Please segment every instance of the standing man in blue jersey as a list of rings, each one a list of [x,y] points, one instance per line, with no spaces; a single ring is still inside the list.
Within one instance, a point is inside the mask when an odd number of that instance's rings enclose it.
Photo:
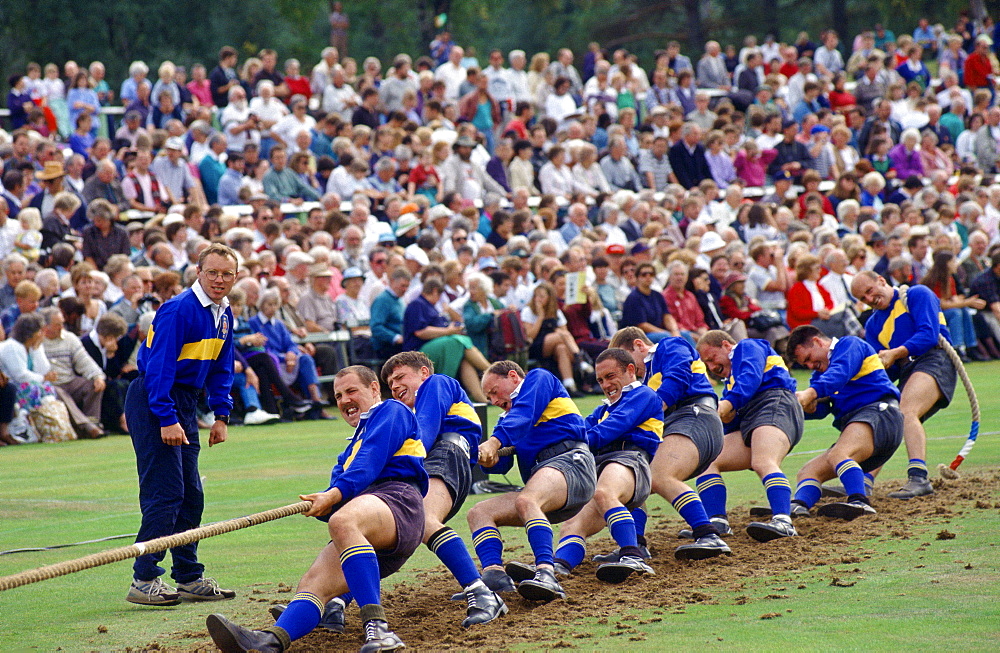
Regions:
[[[796,398],[796,382],[791,377],[784,361],[765,339],[745,339],[738,342],[723,330],[711,330],[700,338],[697,349],[709,372],[724,381],[724,389],[718,412],[726,431],[723,449],[720,455],[697,481],[697,489],[711,519],[721,533],[731,532],[726,514],[727,490],[720,473],[752,469],[761,478],[773,517],[767,522],[751,522],[747,528],[748,535],[761,542],[797,535],[790,518],[791,487],[780,466],[784,458],[801,438],[803,430],[803,412]]]
[[[200,448],[196,409],[203,390],[208,393],[208,404],[216,416],[207,442],[211,446],[225,441],[232,402],[230,394],[234,374],[233,317],[226,298],[236,280],[237,254],[225,245],[212,244],[199,257],[197,281],[190,288],[160,306],[137,356],[139,375],[130,385],[125,400],[125,413],[137,461],[142,522],[136,539],[137,543],[199,527],[205,499],[197,464]],[[171,549],[172,563],[171,576],[178,586],[174,589],[159,578],[166,571],[159,565],[166,552],[140,555],[133,564],[134,576],[126,600],[133,603],[162,606],[179,604],[182,600],[195,601],[232,599],[236,592],[220,588],[214,580],[203,576],[204,567],[197,559],[197,542]]]
[[[634,520],[630,512],[642,505],[650,493],[651,483],[650,463],[662,438],[662,404],[656,393],[637,381],[635,365],[630,354],[624,350],[610,348],[601,353],[595,363],[596,378],[607,398],[585,420],[590,448],[594,455],[598,471],[598,480],[594,497],[580,512],[561,527],[559,545],[555,553],[555,570],[566,575],[585,558],[585,538],[600,532],[606,524],[621,553],[620,559],[601,564],[596,571],[597,579],[611,583],[621,583],[633,574],[655,574],[644,561],[638,544]]]
[[[542,369],[534,369],[527,374],[513,361],[500,361],[491,365],[482,378],[483,391],[490,403],[504,410],[490,438],[479,447],[479,463],[489,473],[504,473],[512,468],[515,455],[525,486],[520,492],[512,492],[480,502],[470,510],[467,517],[476,551],[483,567],[483,581],[495,592],[513,591],[518,580],[517,593],[529,600],[548,601],[566,596],[554,574],[552,523],[559,523],[576,515],[593,497],[596,484],[596,470],[593,456],[588,447],[583,418],[561,382],[552,374]],[[535,567],[511,564],[503,567],[503,545],[498,526],[524,526],[534,556]],[[515,447],[514,455],[499,457],[499,448]]]
[[[652,490],[670,502],[691,527],[693,542],[683,544],[675,549],[675,558],[683,560],[699,560],[724,554],[731,555],[731,549],[721,538],[716,526],[710,521],[699,495],[686,485],[686,480],[700,476],[719,455],[723,447],[723,426],[717,411],[718,401],[708,377],[706,368],[694,347],[680,336],[667,337],[654,345],[640,327],[626,327],[616,332],[609,346],[624,349],[630,353],[637,370],[643,373],[643,383],[659,396],[663,412],[663,437],[651,464]],[[606,556],[595,556],[596,562],[606,562],[621,552],[616,552]],[[633,514],[641,514],[640,520],[645,524],[645,512],[640,508]]]
[[[865,325],[865,339],[875,349],[891,380],[897,381],[901,393],[900,406],[904,421],[904,439],[909,460],[907,483],[899,490],[888,494],[890,498],[909,499],[934,493],[928,477],[926,458],[926,433],[921,423],[949,404],[953,397],[957,380],[957,369],[939,342],[940,336],[951,341],[939,300],[930,288],[922,285],[892,288],[883,277],[866,270],[855,277],[851,289],[853,295],[875,310]]]
[[[461,537],[451,528],[444,525],[461,509],[471,489],[473,465],[478,463],[478,444],[482,438],[482,425],[471,401],[456,379],[433,372],[433,362],[421,351],[407,351],[393,356],[382,367],[382,377],[394,397],[412,409],[417,417],[418,433],[427,453],[424,466],[429,478],[429,488],[424,500],[425,521],[423,542],[446,566],[463,588],[467,603],[467,618],[462,622],[463,628],[489,622],[508,611],[504,601],[483,583],[479,572]]]
[[[318,626],[327,602],[348,592],[357,600],[364,625],[365,642],[360,652],[395,651],[406,646],[388,627],[380,593],[380,579],[398,571],[421,543],[424,522],[423,499],[429,481],[422,465],[426,453],[417,433],[416,420],[411,410],[396,400],[381,401],[381,388],[375,372],[364,366],[350,366],[336,373],[333,395],[346,422],[357,429],[332,471],[328,490],[299,497],[313,505],[305,514],[328,522],[330,540],[300,581],[295,596],[273,626],[254,631],[231,622],[220,615],[210,615],[206,621],[210,637],[224,653],[262,652],[281,653]]]
[[[876,514],[865,492],[865,474],[881,467],[895,452],[903,438],[903,418],[899,409],[899,392],[890,380],[879,357],[867,342],[854,336],[831,340],[810,324],[796,327],[789,338],[787,348],[791,359],[813,371],[808,388],[796,393],[807,419],[821,419],[832,412],[834,419],[833,426],[842,432],[834,445],[801,468],[792,505],[792,516],[806,516],[821,496],[821,482],[839,476],[847,494],[846,501],[826,504],[819,508],[817,515],[851,520],[862,515]]]

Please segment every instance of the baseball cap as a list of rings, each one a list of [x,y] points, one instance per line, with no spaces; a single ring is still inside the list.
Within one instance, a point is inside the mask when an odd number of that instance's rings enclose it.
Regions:
[[[396,242],[396,235],[392,232],[384,232],[379,235],[377,242],[380,244],[385,243],[392,243]]]
[[[790,172],[786,170],[781,170],[774,175],[774,181],[791,181],[793,178]]]
[[[349,279],[364,278],[364,274],[359,267],[352,267],[346,269],[343,273],[341,283],[342,288]]]
[[[818,124],[812,127],[809,134],[824,133],[830,133],[830,128],[824,125]]]
[[[405,260],[415,261],[422,266],[427,266],[430,262],[426,253],[417,244],[412,244],[405,248],[404,255]]]
[[[649,247],[646,243],[640,242],[636,242],[632,247],[630,253],[634,255],[649,251]]]
[[[784,119],[782,122],[782,130],[787,129],[793,126],[797,126],[799,124],[793,119]]]
[[[479,259],[478,266],[480,270],[491,268],[498,268],[498,265],[496,259],[492,257],[486,257]]]
[[[625,255],[626,251],[624,246],[620,244],[611,244],[606,247],[606,255]]]
[[[185,149],[184,144],[181,138],[177,137],[169,137],[165,143],[164,148],[183,152]]]

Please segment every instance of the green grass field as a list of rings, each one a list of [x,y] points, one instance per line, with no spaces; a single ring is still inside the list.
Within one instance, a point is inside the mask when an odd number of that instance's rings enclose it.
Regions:
[[[830,587],[830,569],[804,570],[786,594],[772,609],[783,614],[777,622],[760,620],[761,613],[773,611],[759,602],[789,583],[783,577],[747,579],[744,588],[714,594],[715,603],[697,602],[658,618],[647,611],[635,613],[642,644],[607,637],[608,626],[583,618],[575,645],[585,649],[679,649],[706,644],[721,649],[889,650],[902,647],[995,650],[1000,627],[1000,568],[997,564],[996,534],[1000,531],[1000,511],[993,509],[956,513],[947,527],[961,536],[943,546],[927,528],[914,527],[914,537],[903,543],[884,538],[863,543],[872,552],[855,575],[865,580],[850,588]],[[0,448],[0,550],[48,546],[135,532],[139,522],[135,461],[128,437],[110,437],[103,440]],[[166,609],[147,609],[123,601],[131,575],[130,562],[122,562],[0,593],[0,651],[41,650],[88,651],[133,649],[156,642],[165,646],[205,643],[197,636],[213,606],[187,605]],[[228,443],[202,451],[201,464],[207,500],[204,522],[218,521],[295,502],[299,494],[326,488],[330,469],[350,432],[341,420],[231,429]],[[242,595],[282,582],[293,586],[328,538],[318,523],[296,516],[203,541],[199,553],[210,574]],[[1000,363],[972,365],[969,369],[979,393],[983,416],[981,440],[961,471],[992,471],[1000,465],[1000,381]],[[928,424],[928,463],[950,462],[965,439],[969,423],[968,405],[960,385],[953,405]],[[131,543],[131,538],[61,549],[0,556],[0,576]],[[807,423],[806,436],[784,465],[789,476],[835,437],[829,422]],[[732,505],[761,500],[759,480],[749,471],[727,475]],[[422,547],[408,566],[389,582],[406,582],[438,562]],[[224,606],[225,613],[260,621],[261,605],[236,600]],[[902,449],[882,473],[885,479],[902,479],[906,460]],[[461,535],[469,537],[463,513],[451,523]],[[597,405],[597,396],[579,402],[585,414]],[[523,544],[523,534],[511,531],[507,545]],[[677,519],[668,506],[651,519]],[[608,545],[597,538],[591,553]],[[649,505],[665,507],[658,496]]]

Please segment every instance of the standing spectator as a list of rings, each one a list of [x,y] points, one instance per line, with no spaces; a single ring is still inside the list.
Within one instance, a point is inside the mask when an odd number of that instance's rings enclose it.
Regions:
[[[227,166],[223,164],[221,159],[227,148],[227,138],[221,134],[214,134],[209,141],[209,151],[202,159],[198,168],[207,204],[225,203],[219,201],[219,188],[221,181],[227,170]],[[238,159],[242,162],[242,156],[234,154]],[[236,204],[240,202],[236,201],[227,204]],[[237,183],[237,196],[239,187]]]
[[[350,19],[343,9],[343,3],[339,1],[335,1],[332,5],[332,9],[329,16],[330,30],[330,45],[338,50],[341,56],[347,56],[348,50],[348,32],[350,25]]]
[[[728,91],[731,86],[731,83],[724,58],[721,53],[721,47],[717,41],[708,41],[705,46],[705,53],[699,61],[697,68],[697,84],[699,88],[710,88]]]

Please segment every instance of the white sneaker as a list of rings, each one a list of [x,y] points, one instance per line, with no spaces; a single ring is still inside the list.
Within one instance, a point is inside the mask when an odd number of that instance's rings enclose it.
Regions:
[[[260,425],[274,423],[280,421],[280,416],[266,412],[263,409],[260,408],[248,413],[244,417],[244,425]]]

